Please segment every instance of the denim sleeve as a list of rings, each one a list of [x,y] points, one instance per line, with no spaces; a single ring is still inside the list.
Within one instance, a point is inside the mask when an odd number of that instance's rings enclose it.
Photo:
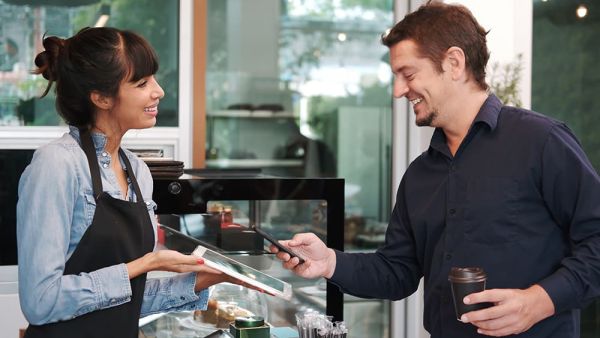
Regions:
[[[542,193],[549,210],[568,236],[571,244],[571,252],[561,262],[557,270],[539,283],[546,291],[554,303],[556,313],[575,308],[581,308],[600,295],[600,203],[600,179],[576,138],[566,126],[560,125],[553,129],[548,137],[542,155]]]
[[[141,316],[145,316],[156,313],[163,312],[194,310],[205,310],[208,302],[208,298],[209,294],[207,289],[202,290],[198,293],[194,292],[196,273],[188,273],[184,274],[179,274],[171,277],[155,278],[147,278],[141,312]]]
[[[19,198],[17,208],[17,238],[19,258],[19,292],[22,311],[29,323],[37,325],[65,320],[99,309],[115,306],[129,301],[131,294],[130,282],[125,264],[112,266],[88,273],[76,275],[63,275],[69,249],[71,229],[78,204],[81,187],[81,169],[73,155],[72,149],[68,149],[61,145],[52,144],[41,148],[35,154],[31,164],[24,171],[19,184]]]

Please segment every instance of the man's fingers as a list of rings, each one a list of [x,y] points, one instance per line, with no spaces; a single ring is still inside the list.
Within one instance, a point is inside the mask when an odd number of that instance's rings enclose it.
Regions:
[[[492,289],[486,290],[481,292],[473,293],[466,296],[463,300],[465,304],[472,304],[488,302],[493,303],[497,303],[502,301],[510,296],[510,290],[506,289]]]
[[[302,273],[309,269],[311,264],[311,261],[304,261],[306,262],[302,264],[297,264],[293,269],[296,273],[302,275]],[[298,262],[299,263],[299,259]]]
[[[476,321],[472,321],[471,323],[479,328],[490,331],[496,330],[500,330],[509,327],[514,323],[512,316],[506,316],[498,318],[492,320]]]
[[[283,264],[284,268],[289,269],[287,270],[292,270],[297,266],[299,262],[298,258],[294,257],[294,258],[286,260]],[[289,255],[286,254],[288,257],[289,258]]]
[[[518,327],[518,318],[514,315],[510,315],[504,317],[488,321],[472,322],[473,325],[477,326],[478,330],[478,333],[490,336],[505,336],[520,333],[524,331],[523,327]]]
[[[270,252],[273,253],[278,253],[279,251],[279,250],[276,246],[272,245],[270,245],[269,248]]]
[[[485,309],[474,311],[469,312],[465,314],[461,317],[461,321],[466,323],[469,322],[487,321],[492,320],[502,317],[511,312],[507,305],[497,305]]]
[[[277,258],[284,262],[288,262],[290,260],[291,256],[288,254],[284,252],[278,252],[276,255]]]

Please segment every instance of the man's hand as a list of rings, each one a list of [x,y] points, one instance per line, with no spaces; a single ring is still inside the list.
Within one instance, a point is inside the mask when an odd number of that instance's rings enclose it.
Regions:
[[[505,336],[524,332],[540,321],[554,314],[554,304],[544,289],[538,285],[534,285],[526,290],[516,289],[492,289],[468,295],[464,299],[465,304],[472,304],[486,302],[492,302],[494,306],[484,309],[467,313],[461,317],[461,322],[470,323],[478,327],[478,333],[490,336]]]
[[[271,245],[270,248],[271,252],[277,253],[277,256],[283,263],[284,268],[291,270],[298,275],[305,278],[314,278],[321,277],[330,278],[335,270],[336,262],[336,256],[334,251],[326,246],[314,233],[302,233],[294,236],[292,240],[280,241],[281,244],[287,247],[305,259],[305,263],[299,265],[299,260],[297,257],[291,258],[289,254],[279,251],[275,246]]]

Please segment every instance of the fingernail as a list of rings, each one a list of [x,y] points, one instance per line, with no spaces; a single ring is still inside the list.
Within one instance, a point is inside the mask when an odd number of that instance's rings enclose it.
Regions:
[[[468,322],[468,319],[466,315],[462,315],[461,318],[461,322],[466,322],[464,323]]]
[[[201,259],[197,259],[197,262],[199,265],[204,264],[204,260],[200,258]]]
[[[464,303],[466,304],[470,304],[470,300],[469,297],[465,297],[463,300]]]

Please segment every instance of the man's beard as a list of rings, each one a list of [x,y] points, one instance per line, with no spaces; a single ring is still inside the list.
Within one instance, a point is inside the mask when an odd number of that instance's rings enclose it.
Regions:
[[[434,111],[429,112],[425,117],[420,119],[416,119],[416,125],[420,127],[425,126],[432,126],[433,121],[437,118],[438,114],[438,112],[434,110]]]

